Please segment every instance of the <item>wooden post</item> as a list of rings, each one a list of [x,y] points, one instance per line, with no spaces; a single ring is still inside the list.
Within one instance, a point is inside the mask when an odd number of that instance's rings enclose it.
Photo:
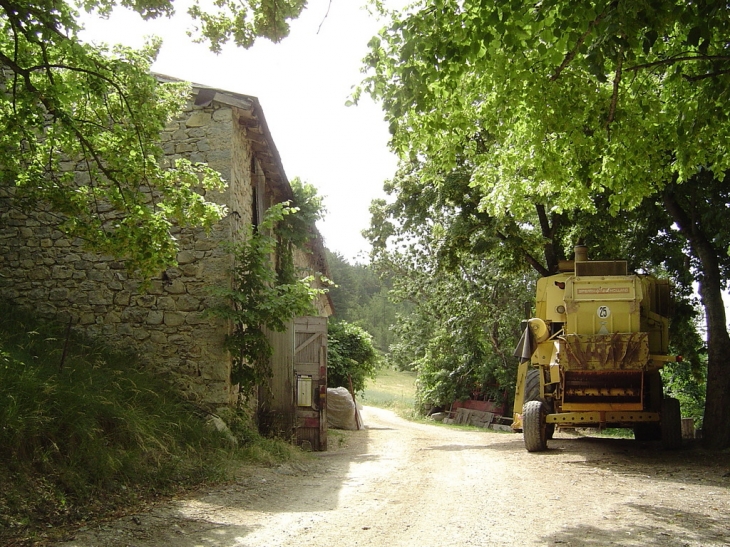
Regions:
[[[352,398],[354,405],[354,416],[357,430],[361,429],[360,428],[360,423],[358,413],[357,405],[353,388],[352,380],[350,374],[348,374],[349,388]]]

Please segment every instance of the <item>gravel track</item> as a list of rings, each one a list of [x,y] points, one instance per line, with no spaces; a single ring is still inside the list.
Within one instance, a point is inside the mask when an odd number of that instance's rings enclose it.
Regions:
[[[146,512],[78,530],[72,540],[57,545],[64,547],[254,547],[335,546],[408,547],[557,545],[564,546],[638,546],[685,547],[730,546],[730,453],[708,453],[694,446],[667,453],[654,444],[614,438],[594,438],[558,433],[545,453],[526,453],[521,435],[456,429],[402,420],[389,411],[366,407],[363,412],[366,430],[331,434],[329,452],[316,454],[306,463],[284,465],[276,469],[242,468],[234,483],[159,505]]]

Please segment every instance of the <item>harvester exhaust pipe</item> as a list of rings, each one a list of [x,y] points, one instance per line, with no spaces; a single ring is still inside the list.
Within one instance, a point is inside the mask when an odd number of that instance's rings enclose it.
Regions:
[[[575,258],[574,256],[575,262],[584,262],[588,261],[588,247],[584,245],[578,245],[574,247]]]

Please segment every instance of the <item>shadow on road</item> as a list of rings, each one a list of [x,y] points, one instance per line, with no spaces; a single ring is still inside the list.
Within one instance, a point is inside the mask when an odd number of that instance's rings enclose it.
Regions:
[[[487,450],[491,448],[490,446],[479,445],[465,444],[451,444],[447,445],[443,445],[425,447],[420,450],[429,451],[462,451],[483,450]]]
[[[313,453],[300,462],[292,462],[273,468],[241,466],[233,482],[214,489],[191,494],[181,499],[161,504],[149,511],[101,524],[92,529],[79,531],[78,538],[57,545],[61,547],[160,547],[164,546],[187,547],[225,547],[249,545],[244,539],[261,528],[262,517],[280,514],[303,514],[337,509],[341,486],[353,480],[350,476],[351,465],[377,465],[382,455],[368,453],[368,429],[363,430],[342,432],[344,440],[327,452]]]
[[[569,526],[560,531],[542,538],[546,545],[592,546],[620,545],[627,546],[685,547],[689,545],[702,545],[703,547],[727,545],[730,518],[726,515],[718,515],[717,519],[711,518],[704,514],[690,511],[679,512],[667,508],[641,504],[629,503],[626,506],[644,513],[652,519],[655,525],[636,525],[623,520],[620,527],[612,525],[603,528],[586,524]],[[681,529],[679,533],[671,533],[666,530],[676,530]]]
[[[573,454],[583,457],[565,463],[569,465],[584,466],[601,469],[628,476],[650,476],[652,480],[689,484],[707,485],[712,484],[725,489],[730,488],[730,454],[706,451],[694,443],[688,444],[680,450],[663,450],[660,443],[646,443],[628,439],[579,437],[574,439],[557,439],[548,443],[549,449],[547,453],[554,452],[565,454]]]

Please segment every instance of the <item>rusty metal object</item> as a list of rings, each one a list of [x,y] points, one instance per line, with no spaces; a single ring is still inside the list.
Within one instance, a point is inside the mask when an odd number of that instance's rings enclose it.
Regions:
[[[562,383],[562,407],[563,411],[592,410],[641,410],[643,405],[643,371],[601,371],[565,371]]]
[[[605,335],[590,335],[568,334],[562,337],[559,356],[560,364],[564,370],[646,370],[649,362],[649,353],[648,332],[636,332],[634,333],[617,333]]]

